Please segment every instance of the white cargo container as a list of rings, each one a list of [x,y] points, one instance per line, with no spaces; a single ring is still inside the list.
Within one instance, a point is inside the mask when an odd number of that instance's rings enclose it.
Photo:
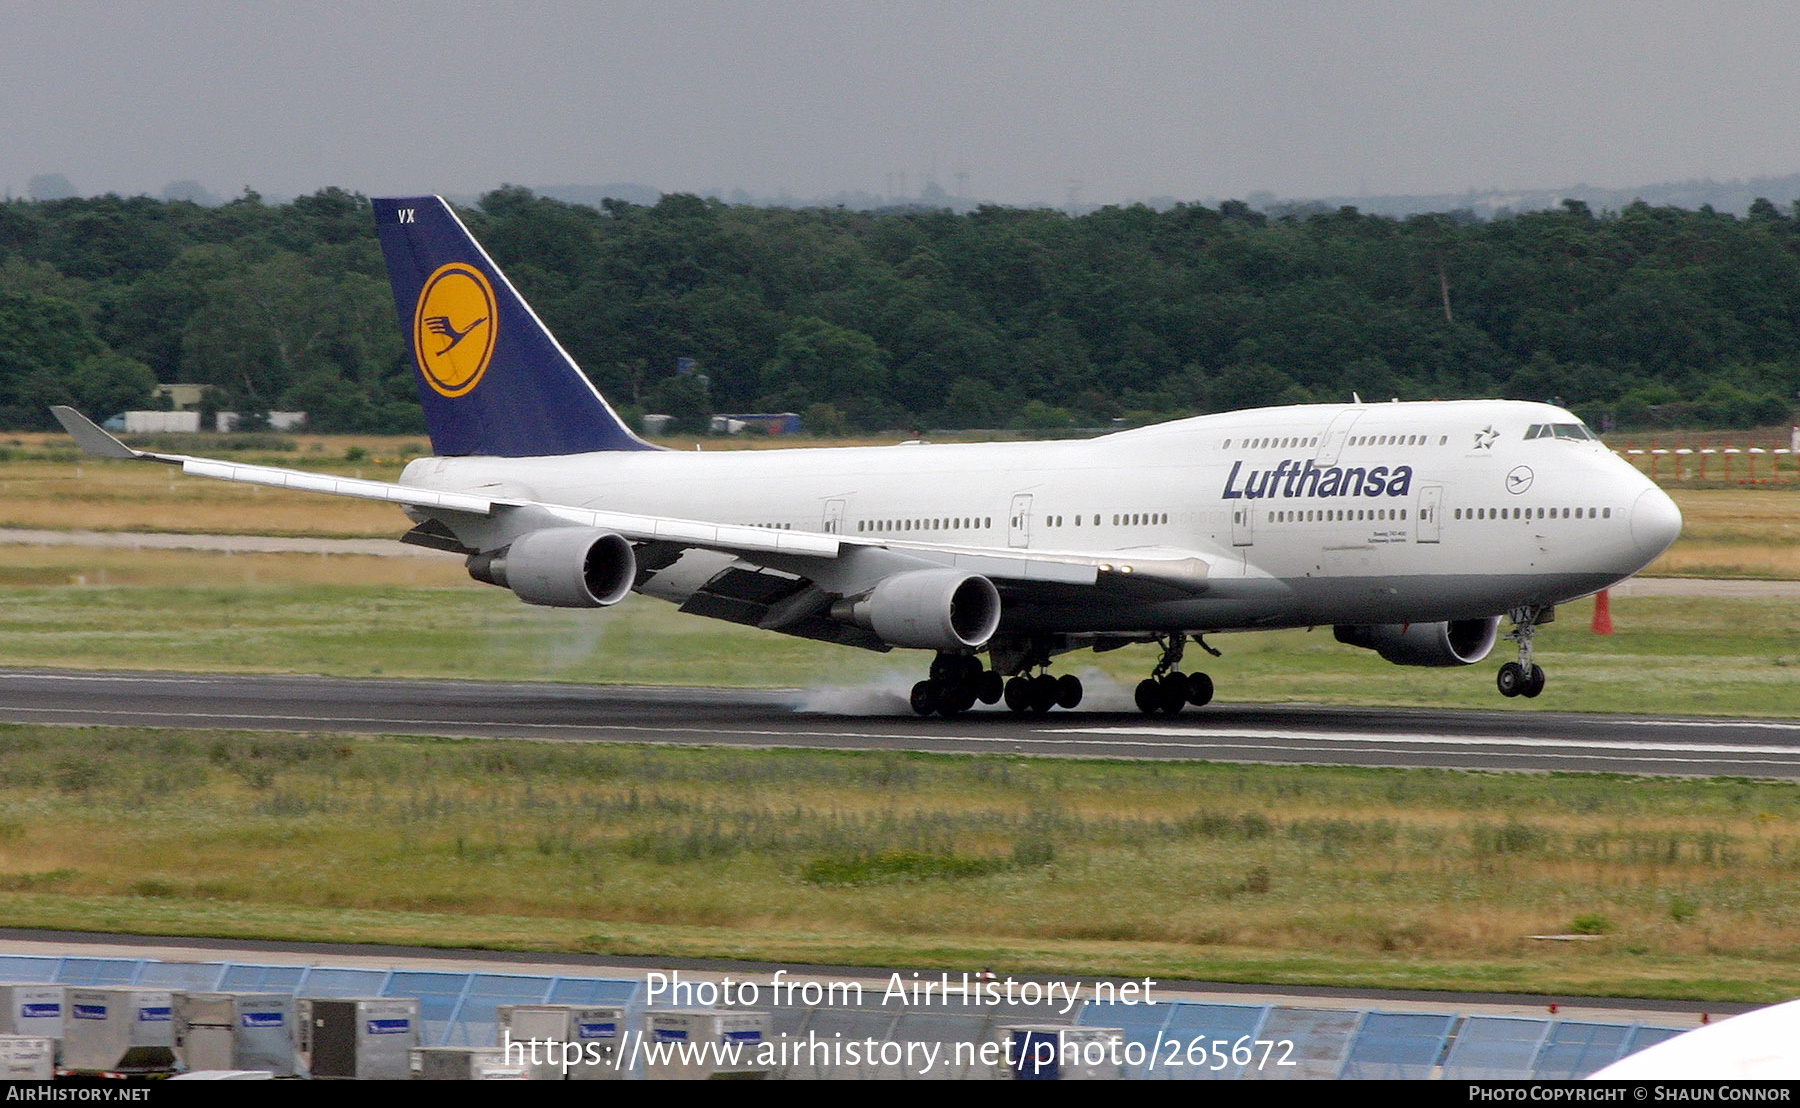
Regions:
[[[411,1051],[411,1076],[416,1080],[526,1080],[531,1078],[530,1067],[518,1063],[516,1059],[509,1061],[503,1047],[418,1047]]]
[[[700,1080],[715,1079],[761,1079],[770,1076],[771,1067],[757,1064],[757,1055],[771,1035],[772,1015],[767,1012],[732,1009],[656,1009],[645,1014],[645,1059],[642,1073],[646,1079]],[[691,1044],[685,1051],[679,1044]]]
[[[64,1024],[63,1068],[79,1072],[156,1073],[174,1070],[175,1064],[171,991],[151,988],[114,987],[110,988],[69,988],[66,993],[67,1013]]]
[[[619,1057],[628,1015],[624,1006],[539,1005],[501,1005],[497,1012],[497,1036],[503,1048],[509,1043],[523,1044],[524,1056],[529,1064],[531,1042],[557,1045],[555,1052],[541,1046],[532,1078],[539,1080],[616,1080],[625,1077]],[[565,1068],[561,1062],[578,1058]],[[515,1047],[514,1058],[520,1057],[520,1047]]]
[[[175,1043],[178,1060],[189,1071],[228,1070],[265,1070],[277,1076],[295,1076],[299,1071],[296,1054],[295,1001],[291,994],[235,992],[177,992],[174,997]]]
[[[313,1078],[345,1078],[361,1080],[406,1080],[411,1076],[410,1052],[420,1044],[419,1001],[414,998],[313,998],[300,1000],[303,1055]]]
[[[64,1035],[65,987],[60,985],[22,984],[0,984],[0,1034],[49,1037],[60,1040]]]
[[[47,1036],[0,1034],[0,1081],[50,1081],[55,1075],[56,1040]]]

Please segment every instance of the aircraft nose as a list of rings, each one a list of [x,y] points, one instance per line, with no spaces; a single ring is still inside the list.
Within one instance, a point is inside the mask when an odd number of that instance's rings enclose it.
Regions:
[[[1630,527],[1633,538],[1644,557],[1646,564],[1664,552],[1679,536],[1682,525],[1682,518],[1679,508],[1669,496],[1658,488],[1649,488],[1640,493],[1631,510]]]

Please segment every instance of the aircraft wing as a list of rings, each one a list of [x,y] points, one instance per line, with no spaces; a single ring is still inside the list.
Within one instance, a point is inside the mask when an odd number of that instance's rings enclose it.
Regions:
[[[52,412],[85,452],[101,457],[145,460],[180,466],[185,473],[222,480],[383,501],[404,507],[421,524],[403,540],[469,555],[500,550],[525,533],[556,527],[585,527],[614,533],[651,551],[647,565],[666,564],[686,549],[712,550],[807,581],[829,594],[845,597],[869,589],[885,577],[913,569],[947,567],[985,576],[1008,593],[1067,595],[1069,590],[1096,589],[1144,597],[1196,595],[1205,591],[1210,563],[1192,552],[1148,549],[1135,556],[1009,549],[864,538],[582,508],[179,455],[136,450],[125,445],[71,407],[54,406]]]

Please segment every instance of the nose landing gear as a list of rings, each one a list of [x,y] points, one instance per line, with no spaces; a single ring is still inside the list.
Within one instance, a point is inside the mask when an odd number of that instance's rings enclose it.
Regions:
[[[1522,696],[1535,699],[1544,690],[1547,680],[1543,669],[1533,661],[1533,637],[1538,624],[1554,621],[1554,607],[1513,609],[1508,616],[1516,626],[1504,637],[1518,644],[1519,661],[1506,663],[1500,668],[1496,681],[1499,692],[1507,698]]]

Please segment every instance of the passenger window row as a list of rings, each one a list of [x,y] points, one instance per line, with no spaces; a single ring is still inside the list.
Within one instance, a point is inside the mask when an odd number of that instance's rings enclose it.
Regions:
[[[964,530],[988,529],[992,526],[991,517],[958,517],[929,519],[858,521],[857,528],[858,533],[902,533],[915,531]],[[1115,513],[1110,517],[1113,526],[1139,526],[1167,524],[1171,518],[1168,512],[1139,512],[1135,513]],[[1077,527],[1086,526],[1098,527],[1102,525],[1102,516],[1096,513],[1090,517],[1051,514],[1041,517],[1045,528]],[[1021,521],[1014,516],[1011,526],[1019,526]]]
[[[1267,448],[1286,449],[1301,447],[1315,447],[1318,443],[1318,437],[1291,436],[1285,437],[1275,436],[1243,440],[1240,449],[1263,449]],[[1231,449],[1233,440],[1228,439],[1223,442],[1223,449]]]
[[[1138,526],[1160,524],[1167,524],[1170,518],[1168,513],[1115,513],[1110,517],[1113,526]],[[1070,518],[1059,514],[1052,514],[1044,517],[1045,526],[1052,528],[1068,526],[1079,527],[1084,526],[1084,518],[1081,514]],[[1091,522],[1085,525],[1097,527],[1102,525],[1102,515],[1095,514],[1091,518]]]
[[[1408,519],[1408,509],[1315,509],[1269,511],[1267,523],[1317,522],[1362,522],[1403,521]]]
[[[1545,519],[1612,519],[1612,508],[1576,508],[1515,507],[1511,508],[1455,508],[1454,518],[1460,520]]]
[[[1351,447],[1370,446],[1414,446],[1427,445],[1429,436],[1424,434],[1357,435],[1346,440],[1346,445]],[[1243,440],[1239,449],[1287,449],[1318,446],[1319,437],[1291,436],[1271,436]],[[1234,440],[1225,439],[1221,449],[1230,450]],[[1448,435],[1440,435],[1438,442],[1440,446],[1448,444]]]
[[[992,527],[992,517],[960,517],[871,521],[858,521],[857,528],[859,533],[885,532],[894,533],[949,530],[954,531],[987,529]]]

